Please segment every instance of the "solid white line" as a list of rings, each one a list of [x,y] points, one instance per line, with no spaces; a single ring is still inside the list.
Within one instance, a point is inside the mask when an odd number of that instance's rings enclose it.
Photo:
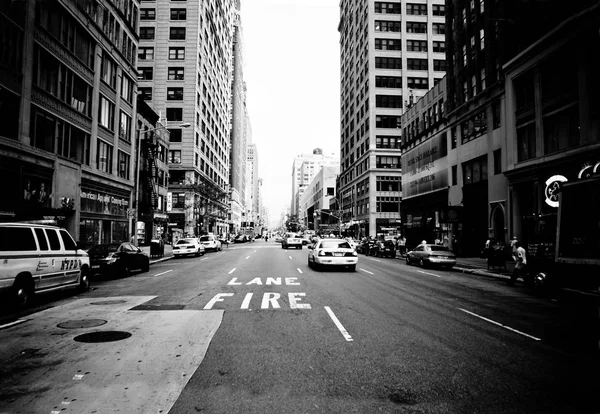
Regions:
[[[431,273],[426,272],[419,270],[418,271],[418,272],[428,275],[434,276],[440,278],[441,278],[441,276]]]
[[[474,313],[461,308],[457,308],[460,310],[474,316],[491,323],[509,330],[527,337],[534,340],[538,341],[542,340],[541,339],[528,334],[522,332],[507,326],[494,321],[476,314]]]
[[[208,258],[209,257],[205,257],[201,259],[199,260],[207,260]]]
[[[232,274],[236,269],[237,268],[233,268],[228,274]]]
[[[28,321],[30,319],[18,319],[18,320],[2,325],[0,325],[0,329],[2,329],[17,325]]]
[[[246,259],[249,259],[250,257],[251,256],[247,256]]]
[[[301,275],[303,273],[301,269],[299,268],[297,268],[297,270]]]
[[[368,259],[370,260],[378,262],[381,262],[382,260],[371,258]]]
[[[166,271],[155,275],[153,276],[155,277],[168,273],[173,271],[173,269],[171,269]]]
[[[324,306],[325,310],[326,310],[333,321],[344,337],[347,341],[353,341],[353,339],[345,329],[333,312],[328,306]]]
[[[371,272],[364,269],[360,268],[360,270],[370,274],[372,275],[375,274]]]
[[[288,256],[291,261],[292,257],[290,256]]]

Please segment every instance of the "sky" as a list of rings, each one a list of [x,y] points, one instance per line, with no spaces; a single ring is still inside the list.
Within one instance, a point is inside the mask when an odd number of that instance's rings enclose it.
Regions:
[[[311,153],[314,148],[322,148],[324,153],[339,156],[340,95],[339,34],[337,30],[339,19],[339,0],[242,0],[241,10],[244,78],[247,88],[247,104],[252,131],[252,142],[257,145],[259,177],[263,179],[263,205],[268,208],[272,226],[291,201],[292,166],[294,158],[301,154]]]

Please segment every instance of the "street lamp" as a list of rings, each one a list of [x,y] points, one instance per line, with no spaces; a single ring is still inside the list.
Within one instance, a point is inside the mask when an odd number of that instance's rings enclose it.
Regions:
[[[181,129],[190,127],[191,123],[181,123],[174,125],[169,125],[167,120],[165,125],[161,124],[157,127],[145,130],[141,129],[142,128],[136,130],[136,140],[137,150],[136,148],[137,155],[135,165],[135,177],[134,196],[134,200],[132,212],[129,216],[129,226],[130,230],[133,235],[133,244],[138,247],[137,228],[137,224],[139,216],[139,189],[140,167],[140,156],[142,135],[162,129]],[[132,226],[132,221],[135,217],[135,225]]]

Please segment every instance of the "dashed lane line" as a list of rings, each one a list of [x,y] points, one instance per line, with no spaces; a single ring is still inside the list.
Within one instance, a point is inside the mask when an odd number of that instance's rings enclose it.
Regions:
[[[5,325],[0,325],[0,330],[8,328],[29,321],[29,319],[19,319],[17,320],[9,323],[3,324]]]
[[[288,256],[291,261],[292,259],[292,257],[290,256]]]
[[[461,308],[457,308],[460,310],[471,315],[506,329],[524,336],[537,341],[541,341],[541,339],[525,333],[517,330],[508,326],[504,325],[492,320],[476,314],[467,310]]]
[[[378,262],[381,262],[382,260],[371,258],[368,259],[370,260]]]
[[[233,268],[228,274],[232,274],[236,269],[237,268]]]
[[[371,272],[364,269],[360,268],[360,270],[370,274],[372,275],[375,274]]]
[[[167,273],[169,273],[173,271],[173,269],[172,269],[165,271],[157,274],[153,276],[155,277],[166,274]]]
[[[418,271],[418,272],[424,274],[437,277],[440,278],[442,277],[439,275],[438,275],[431,273],[426,272],[419,270]]]
[[[303,273],[301,269],[299,268],[297,268],[297,270],[301,275]]]
[[[336,326],[340,331],[346,340],[347,341],[353,341],[353,339],[340,322],[331,309],[327,306],[324,306],[325,309]]]
[[[248,256],[247,255],[246,260],[250,258],[250,256]]]

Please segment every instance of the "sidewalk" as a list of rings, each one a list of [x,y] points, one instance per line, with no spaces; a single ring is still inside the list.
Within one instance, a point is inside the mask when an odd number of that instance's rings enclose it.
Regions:
[[[153,256],[150,255],[150,246],[141,246],[140,249],[146,254],[150,257],[150,262],[151,266],[152,264],[168,260],[174,258],[172,245],[168,244],[165,244],[164,249],[164,253],[163,257]]]

